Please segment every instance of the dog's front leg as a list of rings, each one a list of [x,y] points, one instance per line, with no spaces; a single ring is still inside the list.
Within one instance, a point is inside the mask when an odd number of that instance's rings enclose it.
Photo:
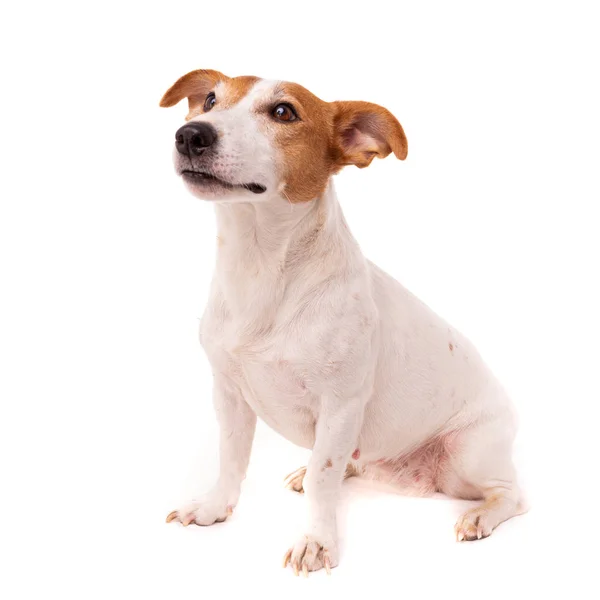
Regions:
[[[216,485],[204,496],[169,514],[166,521],[179,520],[184,526],[193,523],[200,525],[208,525],[225,520],[232,512],[238,501],[243,481],[249,461],[256,424],[256,415],[245,401],[238,387],[223,376],[217,375],[214,382],[214,404],[220,428],[220,473]]]
[[[325,568],[328,572],[338,564],[337,517],[337,509],[341,488],[347,465],[356,449],[363,417],[364,403],[362,398],[340,399],[333,396],[322,397],[312,455],[309,462],[303,484],[308,505],[308,521],[306,533],[298,543],[288,551],[284,559],[284,567],[290,562],[296,576],[301,569],[306,576],[309,571]]]

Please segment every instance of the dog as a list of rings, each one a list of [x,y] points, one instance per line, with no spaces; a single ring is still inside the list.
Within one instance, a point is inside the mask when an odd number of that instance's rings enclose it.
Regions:
[[[192,194],[214,204],[218,229],[216,266],[208,304],[200,324],[200,339],[214,372],[214,402],[220,428],[220,474],[215,487],[202,498],[170,513],[166,520],[207,526],[225,520],[235,508],[249,461],[257,417],[296,445],[313,450],[308,465],[289,475],[287,487],[305,493],[308,506],[308,530],[284,555],[283,567],[291,566],[296,575],[324,568],[329,573],[339,562],[336,512],[342,481],[351,475],[382,479],[424,496],[436,492],[482,502],[459,518],[454,528],[457,541],[485,539],[499,523],[525,511],[511,456],[517,419],[508,396],[471,343],[391,277],[364,257],[345,220],[331,178],[348,164],[366,168],[375,157],[407,158],[407,140],[402,126],[388,109],[363,101],[323,101],[298,84],[245,76],[230,78],[215,70],[195,70],[181,77],[164,95],[159,106],[170,107],[187,97],[189,108],[186,122],[175,134],[174,167]]]

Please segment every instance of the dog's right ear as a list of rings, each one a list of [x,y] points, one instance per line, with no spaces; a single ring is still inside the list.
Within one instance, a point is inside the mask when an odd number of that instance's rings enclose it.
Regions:
[[[191,118],[191,113],[203,105],[207,95],[214,87],[218,82],[230,79],[220,72],[213,70],[196,70],[186,74],[177,80],[167,91],[162,98],[160,102],[160,107],[169,107],[173,106],[183,99],[187,97],[190,111],[187,118]]]

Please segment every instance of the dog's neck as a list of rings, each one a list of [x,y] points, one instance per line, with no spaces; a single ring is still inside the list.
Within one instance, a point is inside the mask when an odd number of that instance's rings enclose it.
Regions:
[[[283,197],[277,194],[255,203],[216,204],[218,236],[217,262],[233,259],[246,264],[250,262],[256,267],[284,269],[295,265],[295,254],[301,251],[312,252],[327,248],[334,248],[344,243],[352,244],[354,240],[348,228],[339,205],[333,184],[331,180],[321,197],[309,202],[293,204]]]
[[[331,180],[323,195],[313,201],[300,204],[290,204],[285,198],[273,196],[255,203],[216,204],[218,239],[216,278],[229,310],[244,323],[243,328],[249,330],[266,329],[287,295],[298,298],[316,288],[321,281],[342,275],[360,264],[360,250],[345,221]]]

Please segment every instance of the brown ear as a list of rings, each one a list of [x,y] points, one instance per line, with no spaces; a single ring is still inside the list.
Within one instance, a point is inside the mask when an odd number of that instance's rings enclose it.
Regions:
[[[402,127],[395,117],[386,109],[376,104],[359,101],[332,102],[334,106],[334,122],[336,141],[340,153],[339,160],[340,166],[353,164],[361,168],[368,166],[374,157],[384,158],[392,152],[399,159],[404,160],[407,155],[408,146],[406,137]]]
[[[220,72],[212,70],[196,70],[186,74],[176,81],[171,88],[169,88],[160,101],[160,107],[168,107],[173,106],[187,96],[188,99],[190,113],[203,104],[207,95],[219,81],[227,81],[229,78]]]

